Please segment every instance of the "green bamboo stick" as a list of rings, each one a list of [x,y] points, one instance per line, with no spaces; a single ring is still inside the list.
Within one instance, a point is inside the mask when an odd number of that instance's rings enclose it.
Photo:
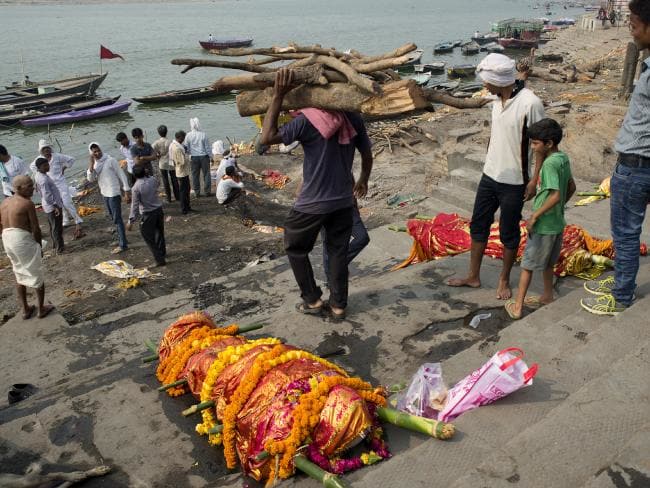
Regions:
[[[157,355],[158,353],[158,349],[156,345],[149,339],[147,339],[143,342],[146,346],[152,353]]]
[[[256,330],[258,330],[264,327],[264,324],[250,324],[248,325],[243,325],[238,327],[238,333],[244,333]]]
[[[262,461],[269,457],[269,454],[266,450],[262,451],[255,456],[255,460],[258,461]]]
[[[438,439],[445,440],[449,439],[454,436],[455,430],[453,424],[449,424],[442,422],[413,415],[390,408],[382,407],[378,407],[376,411],[379,419],[402,428],[425,434]]]
[[[294,464],[296,468],[315,480],[320,481],[325,488],[347,488],[349,485],[337,476],[322,469],[302,455],[294,456]]]
[[[165,391],[174,387],[179,386],[186,384],[187,384],[188,380],[186,379],[182,379],[168,384],[163,385],[156,390],[161,391],[159,392]]]
[[[186,417],[193,414],[201,411],[215,406],[215,402],[213,400],[209,400],[192,406],[182,412],[182,415]]]
[[[592,196],[607,197],[607,195],[605,192],[597,191],[583,191],[581,192],[576,192],[577,197],[578,196]]]
[[[156,361],[158,359],[158,355],[156,353],[155,355],[151,355],[144,358],[142,360],[143,363],[147,363]]]
[[[388,227],[389,230],[397,232],[406,232],[407,230],[405,226],[398,226],[392,225]]]
[[[434,218],[433,216],[423,215],[418,214],[418,215],[415,216],[416,221],[417,220],[425,220],[429,221],[433,219]]]
[[[223,425],[221,424],[217,424],[212,428],[208,430],[208,434],[217,434],[222,432],[223,430]]]

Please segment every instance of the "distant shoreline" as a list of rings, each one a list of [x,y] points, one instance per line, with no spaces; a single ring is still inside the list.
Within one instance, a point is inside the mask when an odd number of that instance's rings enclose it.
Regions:
[[[0,0],[0,7],[5,6],[39,6],[48,5],[57,6],[80,5],[117,4],[122,4],[126,3],[135,4],[148,4],[171,3],[210,3],[220,1],[218,0],[134,0],[73,0],[69,1],[63,0]]]

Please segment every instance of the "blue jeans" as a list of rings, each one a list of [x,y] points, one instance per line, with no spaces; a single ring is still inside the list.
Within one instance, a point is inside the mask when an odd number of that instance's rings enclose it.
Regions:
[[[612,293],[617,302],[627,307],[631,304],[636,286],[636,278],[639,267],[640,245],[640,237],[647,206],[650,199],[650,168],[631,168],[618,163],[612,176],[610,185],[611,193],[611,226],[615,252],[615,284]]]
[[[348,248],[346,262],[347,265],[367,246],[370,240],[367,230],[361,218],[357,204],[352,208],[352,217],[353,221],[352,226],[352,233]],[[329,273],[329,256],[327,250],[327,239],[324,227],[321,231],[321,237],[323,248],[323,268],[328,284],[330,280]]]
[[[124,223],[122,218],[121,207],[121,196],[118,195],[113,197],[104,197],[105,204],[112,221],[116,224],[117,228],[119,247],[124,250],[128,248]]]

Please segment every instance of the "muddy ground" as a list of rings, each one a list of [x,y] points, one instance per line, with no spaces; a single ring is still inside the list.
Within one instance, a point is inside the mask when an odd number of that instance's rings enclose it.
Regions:
[[[201,297],[210,295],[209,285],[202,285],[209,279],[238,270],[259,259],[273,259],[283,254],[281,233],[267,234],[251,229],[251,223],[280,226],[289,210],[300,178],[302,156],[299,150],[290,155],[241,156],[240,163],[258,173],[270,167],[287,175],[292,179],[283,189],[271,189],[259,180],[247,180],[247,187],[259,196],[247,196],[227,207],[218,205],[214,197],[193,199],[191,204],[199,213],[188,216],[182,216],[177,201],[165,205],[168,265],[161,269],[161,278],[143,280],[140,286],[130,289],[116,288],[120,280],[91,269],[92,265],[113,258],[110,251],[116,243],[116,235],[96,191],[81,201],[85,205],[97,205],[103,212],[86,217],[83,227],[86,237],[73,241],[71,227],[65,230],[67,253],[60,256],[48,256],[46,260],[46,299],[55,305],[70,323],[87,320],[151,298],[165,295],[177,289],[197,288],[199,298],[195,306],[202,309]],[[431,195],[439,181],[446,176],[445,152],[449,144],[486,148],[489,137],[490,108],[466,110],[439,107],[435,112],[406,118],[406,130],[411,149],[394,144],[376,156],[368,197],[359,202],[368,229],[392,223],[402,224],[415,207],[387,208],[387,198],[401,194]],[[599,47],[583,54],[587,60],[618,50],[603,63],[603,68],[594,79],[582,78],[578,83],[566,84],[530,78],[527,84],[546,102],[571,101],[570,109],[550,109],[547,114],[557,119],[565,128],[565,138],[561,146],[571,157],[574,175],[583,180],[599,181],[610,173],[615,161],[612,145],[626,109],[626,101],[617,97],[624,55],[623,47],[628,39],[627,31],[612,30],[592,34]],[[13,275],[5,255],[0,257],[0,324],[17,313]],[[130,250],[119,257],[136,267],[149,267],[153,260],[136,227],[128,235]],[[566,41],[553,48],[571,53],[584,49],[584,43],[573,40],[566,34]],[[448,136],[452,130],[474,128],[474,133],[461,138]],[[381,122],[368,125],[371,131],[387,124]],[[47,220],[41,215],[41,227],[47,233]],[[122,214],[129,214],[124,205]]]

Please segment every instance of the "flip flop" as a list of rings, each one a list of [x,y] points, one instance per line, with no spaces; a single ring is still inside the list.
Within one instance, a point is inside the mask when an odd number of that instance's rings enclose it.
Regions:
[[[44,311],[43,313],[38,315],[38,319],[42,319],[49,315],[55,308],[53,305],[45,305],[44,307]]]
[[[329,315],[333,320],[338,321],[344,320],[346,317],[346,313],[345,309],[341,312],[334,312],[334,311],[329,303],[328,303],[326,308]]]
[[[37,308],[33,305],[30,305],[28,308],[28,312],[23,314],[22,316],[23,320],[26,320],[30,319],[33,315],[36,309]]]
[[[505,303],[504,307],[510,318],[514,320],[518,320],[521,319],[522,315],[521,314],[517,315],[514,310],[515,302],[514,300],[510,300]]]
[[[530,308],[538,308],[545,304],[540,301],[540,297],[535,295],[531,295],[533,296],[527,296],[524,300],[524,305]]]
[[[304,302],[300,302],[295,305],[295,309],[300,313],[307,315],[319,315],[322,313],[323,305],[316,307],[311,308]]]

